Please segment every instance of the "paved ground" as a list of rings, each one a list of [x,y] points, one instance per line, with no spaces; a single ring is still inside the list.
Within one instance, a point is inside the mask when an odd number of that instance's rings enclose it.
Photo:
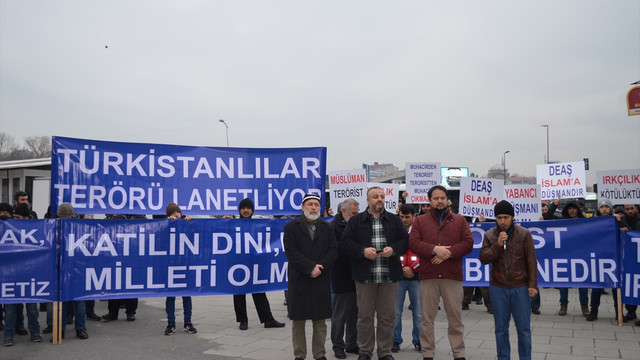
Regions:
[[[220,360],[243,359],[270,360],[293,359],[290,338],[290,322],[286,318],[282,292],[268,293],[275,319],[286,322],[287,326],[281,329],[265,329],[258,322],[252,301],[248,300],[250,322],[248,331],[240,331],[235,320],[231,296],[203,297],[194,298],[193,322],[198,330],[198,334],[189,334],[180,331],[171,336],[163,336],[166,321],[163,298],[141,299],[136,322],[128,322],[122,319],[110,323],[87,321],[89,340],[76,339],[73,331],[69,331],[62,345],[51,345],[48,341],[51,336],[45,336],[45,342],[37,344],[31,343],[26,336],[15,336],[16,344],[12,347],[0,346],[0,360],[29,359],[66,359],[136,359],[149,360],[172,359],[203,359]],[[594,322],[588,322],[580,315],[576,289],[570,291],[569,315],[564,317],[556,316],[558,293],[556,289],[542,289],[542,314],[532,316],[533,340],[533,360],[640,359],[640,328],[627,323],[620,327],[615,324],[611,296],[603,296],[600,319]],[[463,312],[468,360],[495,359],[495,346],[492,315],[487,314],[484,306],[471,305],[471,310]],[[437,351],[436,359],[452,359],[446,333],[446,319],[442,310],[436,320]],[[403,344],[401,351],[393,355],[398,360],[418,360],[423,357],[411,347],[410,341]],[[403,335],[404,339],[410,339],[410,311],[405,311],[403,317],[405,325]],[[512,357],[517,359],[515,331],[512,325]],[[106,301],[96,303],[96,310],[100,315],[106,312]],[[327,359],[334,359],[330,341],[327,341]],[[177,315],[181,312],[181,302],[177,299]],[[349,354],[347,359],[356,360],[357,356]],[[44,323],[44,313],[39,318]],[[179,324],[182,316],[176,316]]]

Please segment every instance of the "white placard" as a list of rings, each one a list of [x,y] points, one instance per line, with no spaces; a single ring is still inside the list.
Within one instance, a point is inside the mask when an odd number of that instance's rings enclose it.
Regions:
[[[621,204],[640,204],[640,169],[631,169],[629,170],[620,170],[598,171],[597,176],[598,181],[597,194],[598,201],[605,199],[609,199],[614,205]]]
[[[504,195],[503,199],[509,201],[514,207],[515,221],[519,222],[538,221],[542,215],[540,193],[540,185],[504,185]]]
[[[367,189],[375,186],[379,187],[384,190],[385,196],[385,210],[393,214],[396,214],[397,208],[399,205],[399,184],[387,183],[372,183],[370,181],[367,185]],[[366,200],[365,202],[365,208],[367,205]]]
[[[405,168],[405,177],[407,197],[406,198],[406,202],[412,204],[421,204],[429,202],[428,195],[428,190],[433,186],[438,185],[441,177],[440,171],[440,163],[412,162],[407,162]]]
[[[366,181],[366,169],[356,169],[354,170],[346,170],[332,171],[328,172],[329,180],[329,193],[330,203],[335,215],[337,215],[338,204],[349,198],[352,198],[359,202],[359,210],[362,211],[367,208],[366,195],[367,186]]]
[[[503,197],[504,180],[482,178],[464,177],[461,179],[460,192],[460,200],[459,213],[464,216],[475,217],[482,215],[486,218],[491,219],[495,219],[494,212],[494,207]]]
[[[537,184],[541,184],[541,200],[551,200],[559,198],[584,198],[586,194],[586,190],[585,169],[583,160],[578,162],[572,162],[548,164],[541,164],[537,165]]]

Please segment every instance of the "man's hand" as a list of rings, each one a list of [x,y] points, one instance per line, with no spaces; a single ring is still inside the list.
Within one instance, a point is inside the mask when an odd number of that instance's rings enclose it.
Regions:
[[[319,264],[316,264],[316,265],[312,271],[311,274],[311,278],[316,278],[321,275],[321,271],[324,269],[323,265]]]
[[[384,248],[382,252],[381,252],[376,255],[383,257],[388,258],[393,255],[393,248],[388,246]]]
[[[536,288],[528,288],[528,293],[530,297],[532,297],[536,296],[538,292]]]
[[[431,260],[431,263],[434,265],[438,265],[447,260],[449,258],[443,258],[438,256],[434,256]]]
[[[506,232],[502,231],[501,231],[498,238],[498,245],[502,247],[503,245],[504,247],[504,243],[508,238],[508,236]]]
[[[369,247],[364,249],[364,257],[370,260],[374,260],[377,256],[378,255],[375,248],[373,247]]]
[[[412,268],[407,266],[406,266],[402,268],[403,276],[407,278],[411,278],[414,276],[414,272]]]
[[[436,256],[441,258],[446,259],[450,258],[452,255],[449,249],[451,247],[449,246],[435,246],[433,250],[433,251],[436,255]]]

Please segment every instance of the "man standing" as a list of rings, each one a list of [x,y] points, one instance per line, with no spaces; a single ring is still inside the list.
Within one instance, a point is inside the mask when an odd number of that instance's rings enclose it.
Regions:
[[[337,209],[338,213],[331,223],[333,227],[338,245],[338,256],[331,272],[332,286],[334,295],[333,300],[333,313],[331,323],[331,339],[335,357],[339,359],[346,359],[346,352],[358,354],[359,350],[357,339],[357,323],[358,313],[355,284],[351,277],[351,269],[350,258],[343,250],[341,237],[348,220],[359,212],[359,203],[353,199],[347,199],[339,204]]]
[[[441,296],[448,321],[448,336],[455,360],[461,360],[465,358],[464,329],[461,318],[462,310],[460,305],[463,299],[462,280],[463,282],[462,265],[463,256],[472,251],[473,245],[473,239],[467,222],[461,215],[455,214],[448,210],[446,188],[437,184],[428,191],[428,196],[433,210],[429,213],[416,217],[409,238],[410,249],[420,257],[420,301],[422,313],[422,328],[421,335],[422,355],[425,360],[433,360],[435,352],[435,345],[434,322]]]
[[[344,249],[351,257],[352,277],[356,284],[358,311],[358,340],[360,351],[359,360],[370,360],[377,340],[377,355],[379,360],[393,360],[391,353],[395,316],[398,281],[403,278],[400,256],[408,251],[407,232],[400,218],[385,211],[385,192],[379,187],[371,187],[367,192],[367,209],[349,220],[342,237]],[[374,329],[374,316],[378,327]]]
[[[409,294],[410,306],[412,313],[413,326],[412,327],[412,343],[416,351],[421,352],[420,337],[421,315],[419,296],[419,284],[417,272],[419,271],[419,257],[409,250],[404,255],[400,257],[403,275],[403,279],[398,282],[398,289],[396,305],[396,316],[392,352],[398,352],[403,341],[402,334],[402,316],[404,307],[405,297],[407,293]],[[410,233],[415,215],[415,209],[414,205],[404,204],[399,207],[399,215],[407,232]]]
[[[511,203],[503,199],[494,208],[497,226],[485,233],[480,254],[480,259],[483,264],[491,264],[490,283],[489,289],[494,311],[494,318],[497,355],[498,360],[510,359],[509,324],[511,316],[513,316],[517,331],[518,339],[518,351],[520,360],[531,360],[531,337],[530,320],[531,298],[537,294],[537,261],[532,236],[529,230],[514,224],[514,209]]]
[[[326,360],[325,354],[326,326],[325,319],[331,318],[331,309],[330,268],[334,263],[337,256],[337,245],[334,232],[330,225],[320,218],[321,213],[320,198],[317,194],[305,194],[302,203],[302,215],[285,225],[283,238],[284,248],[289,263],[288,274],[288,310],[289,316],[292,321],[292,341],[295,360],[302,360],[306,358],[307,350],[305,331],[305,320],[312,320],[313,331],[312,340],[312,351],[314,359]]]
[[[30,208],[30,202],[29,195],[27,192],[23,191],[19,191],[14,194],[14,199],[13,204],[14,208],[18,206],[20,204],[26,204],[29,210],[30,215],[29,218],[34,219],[38,219],[38,217],[36,213]]]
[[[278,328],[286,326],[285,324],[275,320],[270,309],[270,305],[265,292],[261,293],[256,293],[252,294],[253,301],[261,323],[264,323],[264,328]],[[236,321],[240,323],[239,328],[241,330],[248,330],[248,317],[246,303],[246,294],[233,295],[235,315],[236,313]],[[251,199],[245,198],[239,203],[239,217],[242,219],[251,219],[254,212],[254,205]]]

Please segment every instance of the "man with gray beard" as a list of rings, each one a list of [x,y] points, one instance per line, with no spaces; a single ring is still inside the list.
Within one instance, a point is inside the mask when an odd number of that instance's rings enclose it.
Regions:
[[[337,256],[337,245],[334,230],[329,224],[320,218],[321,211],[320,198],[317,194],[305,194],[302,203],[302,215],[285,225],[283,239],[285,252],[288,259],[288,313],[292,322],[292,341],[295,360],[302,360],[306,358],[307,350],[305,331],[305,320],[312,320],[313,329],[312,342],[312,353],[314,359],[326,360],[325,340],[327,331],[325,319],[331,318],[332,313],[331,309],[330,268],[334,263]]]
[[[331,223],[333,227],[338,245],[338,256],[331,273],[332,287],[334,295],[333,300],[333,313],[331,323],[331,339],[335,357],[339,359],[346,359],[346,352],[357,354],[359,353],[359,349],[357,341],[357,321],[358,313],[355,284],[351,277],[351,271],[350,258],[348,254],[343,251],[341,237],[347,224],[348,220],[359,212],[359,203],[353,199],[347,199],[338,205],[338,213]]]

